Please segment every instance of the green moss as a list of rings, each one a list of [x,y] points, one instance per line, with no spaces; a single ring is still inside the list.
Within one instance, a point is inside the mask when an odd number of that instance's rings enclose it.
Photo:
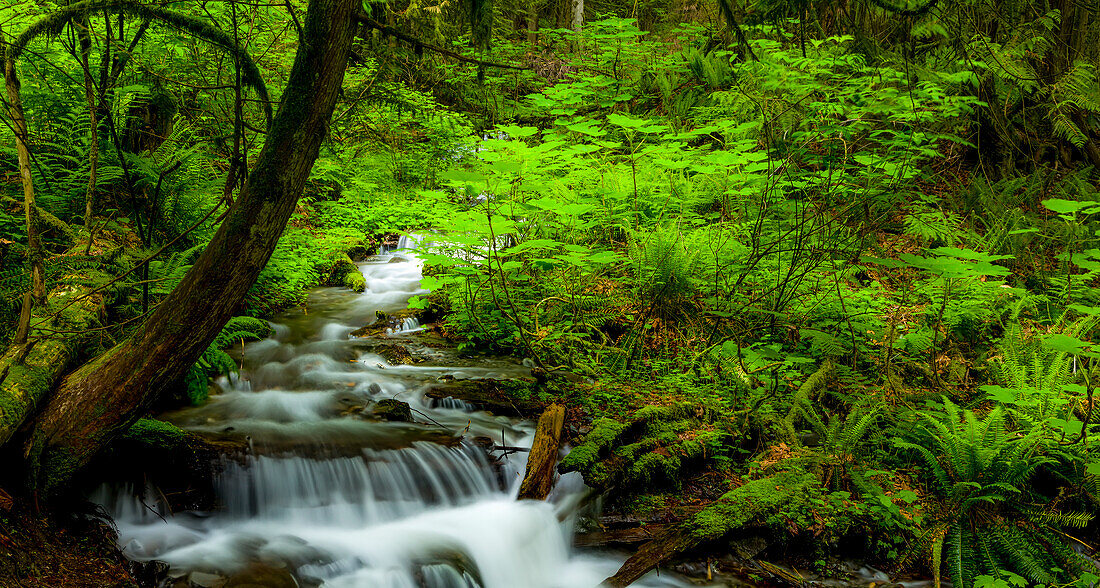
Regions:
[[[188,371],[184,378],[184,385],[181,399],[192,406],[196,406],[200,405],[207,400],[209,393],[208,379],[204,370],[198,366],[192,366]]]
[[[783,471],[769,477],[747,482],[740,487],[725,494],[716,502],[698,513],[685,524],[685,529],[699,541],[712,541],[736,529],[750,526],[767,528],[777,534],[796,534],[809,531],[816,537],[835,540],[846,532],[862,512],[858,505],[851,503],[849,492],[828,492],[813,474],[802,471]]]
[[[676,421],[691,418],[700,418],[706,415],[707,410],[696,403],[690,402],[682,402],[669,405],[648,405],[636,411],[633,416],[635,421],[642,422],[651,423],[655,421]]]
[[[781,512],[789,510],[790,505],[794,500],[802,501],[812,487],[819,486],[815,477],[806,472],[781,472],[771,477],[747,482],[740,487],[725,494],[715,503],[696,514],[687,524],[692,536],[701,541],[715,540],[738,528],[746,526],[753,522],[762,522]]]
[[[559,471],[564,472],[589,470],[599,459],[607,453],[627,426],[610,418],[602,418],[595,421],[593,428],[586,436],[584,442],[571,450],[569,454],[564,458],[559,466]]]
[[[355,271],[346,273],[343,280],[343,285],[349,289],[356,292],[364,292],[366,288],[366,283],[365,278],[361,272],[357,270]]]
[[[135,422],[126,432],[119,436],[118,441],[137,443],[151,448],[162,449],[172,449],[186,444],[188,440],[188,433],[176,426],[166,422],[149,418],[142,418]]]
[[[8,352],[4,360],[8,366],[7,374],[0,384],[0,446],[8,440],[30,412],[34,410],[38,403],[51,389],[70,358],[70,352],[65,345],[57,341],[42,341],[33,347],[21,363],[14,363],[14,359],[20,352],[20,348],[14,348]]]

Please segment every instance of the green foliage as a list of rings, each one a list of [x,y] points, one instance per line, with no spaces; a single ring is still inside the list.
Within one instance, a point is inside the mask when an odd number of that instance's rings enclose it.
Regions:
[[[894,445],[918,456],[924,475],[929,476],[935,503],[929,506],[933,519],[926,533],[922,548],[931,550],[937,582],[942,571],[957,586],[974,586],[978,576],[1010,571],[1038,584],[1068,581],[1083,567],[1084,561],[1062,541],[1060,526],[1082,527],[1092,519],[1091,514],[1062,512],[1057,503],[1037,494],[1030,483],[1036,471],[1054,461],[1044,431],[1038,428],[1019,433],[1008,425],[1004,409],[997,407],[980,419],[973,411],[963,411],[944,398],[942,412],[920,414],[918,426],[908,440],[898,439]]]

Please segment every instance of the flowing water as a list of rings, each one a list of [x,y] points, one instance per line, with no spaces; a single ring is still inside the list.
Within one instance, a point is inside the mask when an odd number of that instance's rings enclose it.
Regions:
[[[198,434],[231,435],[247,440],[251,449],[245,456],[225,456],[215,483],[219,508],[211,512],[169,512],[152,488],[139,501],[132,489],[104,486],[95,497],[116,520],[125,554],[132,559],[166,561],[173,577],[205,578],[209,585],[257,564],[289,570],[300,586],[351,587],[514,588],[593,587],[616,570],[623,560],[603,553],[575,553],[571,547],[572,523],[583,485],[574,475],[562,477],[548,502],[515,500],[527,453],[488,455],[470,440],[486,436],[498,445],[530,447],[533,423],[476,411],[461,399],[430,400],[424,393],[442,380],[525,376],[527,369],[508,359],[461,360],[448,351],[423,344],[416,320],[407,320],[381,337],[357,339],[348,334],[375,319],[376,313],[402,310],[411,296],[426,293],[419,286],[422,264],[400,245],[398,250],[373,257],[361,266],[368,287],[363,295],[332,287],[314,291],[306,306],[276,318],[274,337],[244,347],[241,376],[222,382],[222,391],[204,405],[163,417]],[[365,419],[363,409],[382,399],[397,399],[410,404],[416,424]],[[392,365],[377,351],[394,340],[431,359],[419,365]],[[667,575],[648,578],[638,585],[668,586],[680,583]]]

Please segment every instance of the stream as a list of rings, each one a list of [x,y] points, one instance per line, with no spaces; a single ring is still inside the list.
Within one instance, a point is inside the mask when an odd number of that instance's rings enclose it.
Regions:
[[[523,452],[486,454],[472,439],[488,437],[498,446],[531,447],[533,422],[491,414],[454,398],[433,399],[424,394],[442,381],[484,378],[505,379],[530,375],[528,370],[510,358],[463,359],[443,345],[433,347],[414,319],[406,320],[393,332],[374,337],[352,338],[351,331],[375,320],[377,311],[391,313],[405,308],[409,297],[427,292],[420,288],[422,264],[402,242],[397,249],[370,258],[360,266],[368,287],[362,295],[341,288],[321,288],[311,293],[307,305],[275,317],[273,337],[243,346],[240,375],[221,382],[221,391],[203,405],[159,417],[201,435],[233,434],[250,444],[245,455],[223,456],[215,482],[217,509],[170,513],[156,490],[105,484],[92,496],[115,520],[124,554],[135,561],[163,561],[169,566],[167,586],[283,586],[273,581],[234,582],[235,575],[257,566],[281,571],[291,586],[427,588],[592,588],[617,570],[624,558],[600,552],[577,552],[572,548],[573,524],[585,488],[576,473],[561,477],[548,501],[515,500],[528,456]],[[370,420],[370,407],[387,398],[409,403],[414,422]],[[392,365],[378,351],[392,341],[406,346],[427,361],[413,365]],[[668,573],[648,576],[638,586],[681,586],[686,582]]]

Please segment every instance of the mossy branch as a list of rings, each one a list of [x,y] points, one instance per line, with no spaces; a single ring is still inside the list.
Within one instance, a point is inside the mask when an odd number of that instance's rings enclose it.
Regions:
[[[521,70],[527,70],[531,67],[485,61],[464,56],[458,53],[423,41],[396,29],[383,24],[375,20],[364,13],[359,13],[356,18],[362,24],[410,44],[417,50],[426,49],[452,58],[459,61],[477,65],[481,67],[490,67]]]
[[[7,57],[14,62],[18,59],[30,41],[43,34],[58,30],[71,20],[82,17],[89,13],[98,11],[130,14],[144,19],[161,21],[185,31],[200,39],[222,48],[230,53],[241,67],[242,83],[255,91],[264,107],[268,127],[273,119],[273,111],[268,91],[257,66],[245,49],[230,36],[204,20],[153,5],[142,4],[131,0],[85,0],[64,7],[40,19],[31,25],[8,46]]]

